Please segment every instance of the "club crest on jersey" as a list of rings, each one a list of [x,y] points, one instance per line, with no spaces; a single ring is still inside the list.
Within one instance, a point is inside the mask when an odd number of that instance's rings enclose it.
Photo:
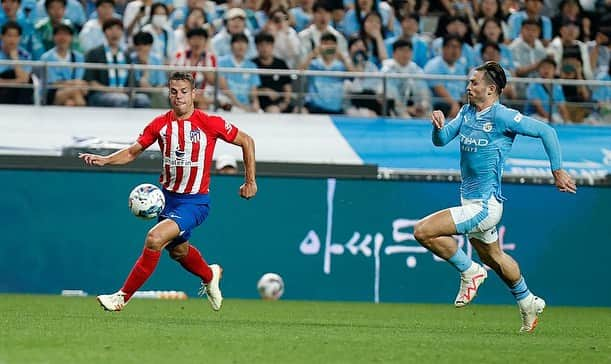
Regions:
[[[489,132],[492,131],[493,127],[492,123],[491,122],[487,122],[483,124],[483,128],[481,129],[485,132]]]
[[[199,129],[195,129],[191,131],[189,137],[191,142],[194,143],[199,143],[201,134]]]

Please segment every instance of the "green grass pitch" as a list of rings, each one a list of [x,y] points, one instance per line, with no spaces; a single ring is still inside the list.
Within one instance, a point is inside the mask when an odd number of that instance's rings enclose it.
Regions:
[[[520,317],[516,306],[479,305],[475,302],[467,308],[455,309],[450,303],[443,305],[419,304],[385,304],[334,302],[282,301],[274,302],[228,299],[219,313],[211,311],[206,300],[192,298],[182,301],[134,299],[121,313],[103,312],[93,297],[73,297],[0,294],[0,363],[137,363],[141,364],[220,363],[472,363],[611,363],[611,308],[547,307],[535,334],[519,334]]]

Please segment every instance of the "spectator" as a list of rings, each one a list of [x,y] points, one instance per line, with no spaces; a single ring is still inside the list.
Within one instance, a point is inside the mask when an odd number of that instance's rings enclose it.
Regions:
[[[503,68],[505,74],[506,80],[511,76],[512,68],[508,67],[503,63],[501,46],[497,43],[491,42],[486,42],[481,47],[481,53],[480,55],[482,63],[493,61],[500,64]],[[512,84],[508,83],[503,89],[502,98],[507,99],[516,99],[517,95],[515,89]],[[505,104],[507,104],[506,100],[505,99]]]
[[[425,65],[424,72],[427,74],[461,76],[466,76],[469,69],[463,58],[461,57],[462,39],[456,35],[448,35],[443,38],[441,55],[433,58]],[[433,105],[433,109],[439,109],[451,118],[456,116],[461,106],[461,102],[465,93],[466,85],[466,81],[436,79],[429,81],[429,85],[435,98]]]
[[[517,39],[520,33],[522,22],[526,19],[534,19],[540,21],[542,30],[541,35],[542,39],[541,40],[546,47],[552,39],[552,26],[550,18],[541,14],[543,7],[543,0],[525,0],[525,6],[524,10],[511,14],[508,20],[510,31],[510,40]]]
[[[152,35],[154,40],[153,47],[153,52],[162,60],[163,64],[169,64],[173,56],[176,52],[176,44],[174,36],[174,30],[172,29],[168,19],[169,12],[167,6],[162,3],[154,3],[151,8],[151,15],[147,24],[142,27],[142,31],[148,32]]]
[[[290,25],[298,32],[300,32],[308,27],[312,22],[313,14],[313,10],[314,0],[299,0],[299,5],[290,9],[289,11],[292,17],[293,21]]]
[[[346,88],[349,92],[351,107],[346,110],[346,113],[350,115],[374,116],[383,114],[382,105],[382,99],[378,97],[382,90],[381,79],[372,77],[357,77],[348,83]],[[353,36],[349,40],[349,52],[353,67],[353,71],[371,73],[378,72],[378,67],[373,61],[368,49],[369,45],[363,37]]]
[[[19,47],[21,32],[21,28],[17,22],[13,21],[8,21],[2,27],[1,33],[0,60],[31,60],[30,54],[26,51]],[[14,84],[28,84],[32,82],[31,75],[31,68],[27,66],[16,65],[0,65],[0,85],[9,83]],[[17,104],[33,104],[33,92],[31,88],[0,87],[0,103]]]
[[[296,68],[299,62],[300,50],[300,40],[296,32],[289,24],[289,19],[288,12],[283,8],[278,8],[270,11],[270,18],[263,28],[266,32],[271,34],[274,38],[274,56],[283,60],[289,68]]]
[[[86,69],[84,78],[92,87],[110,87],[119,89],[111,91],[91,90],[88,95],[88,105],[93,106],[116,107],[128,107],[130,99],[128,93],[120,89],[127,86],[129,75],[127,68],[109,68],[107,69]],[[104,44],[91,50],[87,53],[85,58],[87,63],[100,63],[110,65],[125,65],[130,63],[128,57],[125,52],[121,41],[124,37],[123,24],[120,20],[114,18],[106,21],[103,25],[103,29],[105,36],[105,40]],[[136,98],[135,106],[145,106],[146,102],[142,105],[138,104],[141,99]]]
[[[330,76],[310,76],[308,82],[308,92],[305,105],[308,112],[319,114],[339,114],[343,113],[344,94],[342,78]],[[320,38],[320,45],[310,52],[302,64],[300,68],[318,71],[342,71],[353,70],[351,64],[339,50],[336,36],[330,32],[324,32]]]
[[[291,112],[293,108],[291,101],[292,93],[291,78],[287,75],[268,74],[264,75],[260,75],[261,84],[258,89],[258,97],[260,106],[263,111],[272,113]],[[265,32],[261,32],[255,38],[258,56],[251,61],[256,64],[259,69],[284,70],[288,70],[287,64],[281,59],[274,56],[273,52],[275,48],[273,35]]]
[[[173,64],[177,66],[190,66],[213,67],[217,67],[217,58],[212,52],[208,51],[208,33],[205,29],[199,28],[188,30],[187,37],[187,49],[177,52]],[[213,102],[214,94],[215,76],[213,72],[192,72],[195,82],[196,95],[194,101],[197,108],[207,110]]]
[[[153,0],[135,0],[128,2],[125,8],[123,16],[123,25],[125,32],[126,39],[131,40],[134,34],[140,31],[150,18],[151,11],[153,3]]]
[[[552,19],[553,36],[560,36],[560,29],[566,20],[570,20],[578,24],[580,31],[580,35],[579,40],[586,42],[592,39],[592,23],[590,19],[583,14],[583,10],[578,0],[561,0],[559,6],[560,12],[555,16]]]
[[[166,76],[164,72],[160,70],[134,70],[133,75],[134,86],[145,88],[159,88],[159,91],[152,91],[137,92],[136,96],[139,100],[139,107],[145,107],[164,108],[168,107],[166,95],[160,91],[162,91],[167,82]],[[131,62],[133,64],[158,66],[163,64],[157,53],[152,50],[154,43],[154,37],[144,30],[135,34],[133,38],[134,50],[130,56]]]
[[[64,18],[69,20],[76,31],[80,30],[86,21],[87,17],[85,10],[81,1],[77,0],[66,0]],[[45,19],[49,16],[48,11],[46,8],[46,0],[38,0],[35,7],[34,11],[30,12],[29,18],[33,21],[31,22],[37,23],[41,20]]]
[[[412,46],[413,61],[420,67],[424,67],[429,58],[428,59],[429,50],[428,42],[418,33],[419,29],[419,23],[420,19],[419,15],[415,13],[413,13],[403,16],[398,16],[400,24],[400,35],[388,38],[385,41],[388,56],[392,57],[395,42],[400,39],[410,42]]]
[[[586,85],[568,85],[564,84],[561,86],[565,98],[567,111],[569,115],[567,120],[576,123],[582,123],[589,112],[588,108],[583,104],[591,102],[590,91]],[[563,64],[560,71],[560,79],[583,80],[583,73],[581,70],[581,64],[575,59],[566,59]]]
[[[560,29],[560,36],[555,38],[548,47],[548,53],[554,57],[556,64],[562,64],[564,59],[569,58],[574,58],[579,59],[583,67],[583,76],[586,79],[592,79],[593,75],[589,55],[588,48],[586,44],[578,40],[579,36],[579,26],[573,21],[567,19],[562,25]]]
[[[587,122],[596,124],[601,123],[611,123],[611,87],[598,86],[593,89],[592,99],[595,103],[593,111],[587,119]],[[598,75],[598,80],[605,81],[611,81],[610,71],[611,69],[611,61],[607,68],[607,73],[603,75]]]
[[[594,78],[599,79],[608,74],[611,57],[610,43],[611,33],[611,16],[608,16],[602,26],[595,32],[595,39],[587,43],[593,75]]]
[[[90,50],[103,44],[105,39],[104,33],[101,26],[108,20],[112,19],[114,16],[114,12],[115,0],[96,0],[96,11],[97,17],[91,19],[86,22],[79,34],[79,43],[82,51],[86,53]]]
[[[363,27],[359,34],[360,38],[363,40],[367,47],[368,55],[368,59],[379,68],[384,60],[388,58],[384,41],[381,16],[377,12],[373,12],[368,13],[363,20]]]
[[[1,0],[3,15],[0,11],[0,28],[9,21],[13,21],[20,25],[21,28],[20,47],[31,54],[33,44],[34,28],[31,22],[21,8],[21,0]]]
[[[256,112],[260,110],[257,88],[261,85],[260,79],[258,74],[248,73],[221,73],[221,87],[231,103],[231,111],[247,111]],[[256,64],[246,58],[249,47],[249,42],[248,37],[244,34],[234,34],[231,39],[231,54],[219,58],[219,67],[228,68],[232,68],[253,69],[257,68]]]
[[[199,8],[192,8],[189,12],[185,18],[184,23],[177,27],[178,28],[174,31],[174,35],[176,46],[178,51],[182,51],[188,48],[187,34],[193,29],[206,29],[207,25],[207,18],[205,13],[203,9]]]
[[[488,43],[492,43],[497,44],[500,52],[500,58],[497,62],[505,69],[513,73],[515,67],[514,66],[513,58],[510,48],[504,44],[504,36],[502,32],[501,24],[499,20],[495,18],[488,18],[482,24],[481,31],[478,37],[478,41],[474,48],[478,60],[476,63],[482,63],[481,55],[483,52],[482,45]]]
[[[262,25],[267,23],[271,18],[271,12],[276,9],[280,8],[287,9],[290,7],[290,2],[287,0],[262,0],[260,4],[259,9],[255,15],[257,19],[258,24]]]
[[[444,40],[447,35],[452,35],[460,38],[461,42],[461,62],[465,64],[469,70],[477,65],[476,55],[471,44],[472,44],[471,33],[468,27],[467,22],[464,18],[455,16],[446,19],[445,26],[437,30],[437,38],[432,41],[430,49],[431,51],[430,59],[440,55]]]
[[[395,36],[395,19],[392,8],[386,3],[373,0],[356,0],[354,3],[354,8],[347,11],[344,18],[344,36],[349,37],[355,34],[359,34],[363,29],[363,22],[366,15],[372,12],[377,12],[380,16],[382,21],[383,37]]]
[[[348,56],[347,43],[343,35],[340,33],[330,25],[331,15],[330,9],[324,0],[319,0],[314,4],[313,11],[313,22],[309,27],[299,33],[300,43],[301,46],[300,59],[302,63],[310,53],[320,46],[321,35],[326,32],[334,35],[336,39],[338,51],[346,57]]]
[[[388,78],[387,89],[389,100],[392,100],[390,109],[395,116],[406,118],[410,118],[414,117],[421,118],[426,116],[430,112],[431,106],[431,96],[425,81],[421,79],[403,78]],[[413,51],[411,42],[403,39],[398,39],[393,45],[393,58],[383,61],[382,72],[387,73],[398,73],[414,75],[421,75],[425,72],[412,60]]]
[[[237,162],[236,158],[231,155],[223,154],[224,155],[219,155],[216,159],[215,167],[217,174],[233,175],[238,173],[238,169]]]
[[[500,0],[482,0],[480,4],[479,9],[477,15],[477,22],[479,27],[477,32],[474,32],[479,36],[479,29],[481,29],[485,20],[490,18],[494,18],[500,21],[503,37],[507,42],[511,41],[509,30],[509,27],[506,20],[507,16],[503,10],[503,7]]]
[[[526,114],[539,118],[543,121],[559,123],[570,120],[568,112],[565,103],[565,98],[560,84],[551,84],[531,83],[528,87],[526,93],[529,102],[525,110]],[[546,79],[554,79],[557,66],[553,58],[545,58],[539,63],[538,72],[540,77]],[[550,98],[554,104],[550,105]]]
[[[49,16],[41,20],[35,25],[35,36],[32,50],[34,59],[40,59],[40,56],[45,52],[54,47],[53,34],[53,30],[56,25],[65,24],[74,28],[73,24],[69,19],[65,18],[65,12],[66,0],[45,0],[45,8]],[[75,50],[80,50],[77,37],[73,37],[71,48]]]
[[[519,37],[510,44],[509,48],[512,53],[512,57],[514,61],[515,69],[515,75],[519,77],[536,77],[539,62],[546,57],[546,51],[539,37],[541,29],[540,22],[534,19],[525,19],[521,25],[522,29]]]
[[[84,70],[81,68],[51,66],[47,68],[46,79],[48,87],[46,102],[49,105],[74,106],[85,106],[88,90],[86,89],[87,83],[83,80]],[[41,61],[52,62],[63,62],[80,63],[84,62],[84,56],[80,52],[71,49],[72,38],[74,36],[72,27],[65,24],[60,24],[55,26],[54,31],[54,41],[55,47],[44,53],[41,57]]]
[[[171,12],[170,22],[173,28],[177,29],[184,24],[185,25],[189,22],[188,18],[194,11],[198,10],[198,13],[201,14],[203,19],[205,19],[204,23],[211,25],[217,18],[216,14],[215,3],[214,1],[206,0],[186,0],[186,5],[182,6],[178,6]],[[195,27],[188,27],[184,31],[183,35],[186,35],[186,32]]]
[[[246,14],[244,10],[239,8],[230,8],[225,14],[225,27],[212,38],[212,48],[215,54],[218,58],[231,54],[231,42],[233,35],[242,34],[247,36],[249,47],[246,54],[247,60],[256,57],[256,51],[253,38],[250,32],[246,27]]]

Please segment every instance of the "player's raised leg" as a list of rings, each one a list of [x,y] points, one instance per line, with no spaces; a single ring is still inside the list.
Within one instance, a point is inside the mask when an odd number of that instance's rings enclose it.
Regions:
[[[545,307],[545,300],[532,294],[528,288],[524,278],[521,274],[518,263],[501,249],[498,240],[491,243],[487,243],[475,238],[470,239],[472,245],[476,250],[482,261],[497,273],[509,288],[511,292],[517,301],[522,319],[522,324],[520,332],[533,332],[538,323],[539,316],[543,311]]]
[[[458,245],[452,235],[457,233],[455,222],[449,208],[427,216],[417,223],[414,229],[414,234],[415,238],[421,244],[436,255],[446,260],[460,272],[461,278],[460,288],[454,303],[456,307],[463,307],[471,302],[475,297],[479,287],[487,277],[486,270],[480,265],[472,261]]]
[[[180,263],[183,268],[200,278],[202,283],[200,290],[200,294],[206,294],[213,310],[217,311],[221,309],[223,297],[219,285],[222,274],[222,268],[216,264],[208,265],[198,249],[187,241],[174,246],[169,249],[171,257]]]
[[[97,296],[97,300],[104,309],[108,311],[121,311],[133,295],[146,281],[154,271],[158,263],[163,247],[171,240],[179,234],[179,229],[177,224],[171,220],[164,220],[153,227],[147,234],[145,241],[145,246],[142,253],[135,263],[122,288],[118,291],[112,294]]]

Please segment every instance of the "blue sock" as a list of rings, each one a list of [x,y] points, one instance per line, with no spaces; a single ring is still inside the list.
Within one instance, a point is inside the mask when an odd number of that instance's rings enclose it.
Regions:
[[[462,249],[458,248],[455,254],[447,260],[450,264],[456,268],[459,272],[463,272],[470,268],[473,262],[464,252]]]
[[[511,292],[514,296],[517,301],[519,301],[525,298],[531,294],[531,293],[527,286],[523,277],[521,276],[519,281],[514,284],[510,289]]]

